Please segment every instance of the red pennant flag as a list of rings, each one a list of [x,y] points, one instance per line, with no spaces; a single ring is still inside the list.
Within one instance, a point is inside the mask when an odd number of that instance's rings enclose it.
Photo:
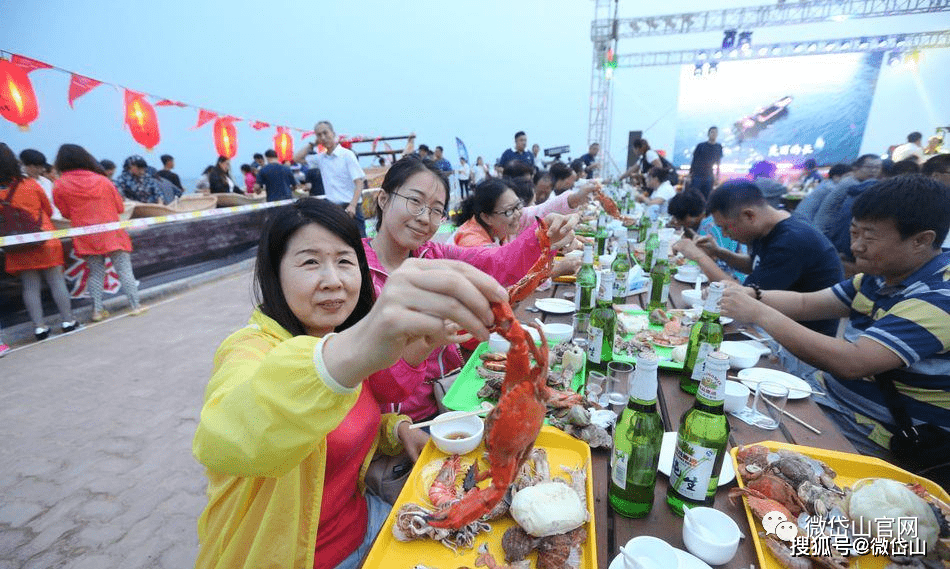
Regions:
[[[184,103],[173,101],[169,99],[163,99],[155,103],[155,106],[170,106],[185,107],[188,106]]]
[[[217,117],[217,113],[203,109],[199,109],[199,114],[197,123],[192,129],[197,129],[201,127],[205,124],[209,122]]]
[[[23,69],[28,73],[38,69],[51,69],[53,66],[37,60],[14,54],[11,59],[12,62]]]
[[[255,121],[250,125],[253,129],[257,130],[261,130],[270,127],[269,123],[264,122],[260,121]],[[278,131],[281,128],[283,127],[278,127]]]
[[[316,133],[313,131],[303,131],[301,137],[302,140],[314,135]]]
[[[82,96],[101,84],[101,82],[91,78],[76,74],[72,74],[68,94],[68,105],[72,108],[75,100]]]
[[[235,122],[239,122],[243,120],[243,119],[229,115],[225,115],[227,116],[221,117],[223,121],[226,121],[231,123]]]

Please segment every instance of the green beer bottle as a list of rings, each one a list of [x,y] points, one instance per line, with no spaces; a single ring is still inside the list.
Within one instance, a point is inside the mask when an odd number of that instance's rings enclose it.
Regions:
[[[725,456],[729,433],[729,425],[723,410],[726,375],[729,365],[728,356],[718,351],[709,353],[693,407],[682,416],[679,426],[670,477],[670,484],[667,494],[667,503],[676,515],[683,516],[683,505],[711,507],[714,502],[720,470]]]
[[[723,329],[719,320],[720,308],[720,303],[724,288],[723,283],[715,282],[708,287],[707,297],[701,317],[692,327],[682,375],[680,377],[680,388],[687,393],[696,394],[697,388],[702,377],[705,362],[709,353],[719,349],[723,340]]]
[[[669,289],[671,279],[668,259],[670,244],[668,240],[662,240],[658,246],[654,265],[650,272],[650,300],[647,309],[650,311],[666,308],[668,299]]]
[[[653,505],[657,468],[664,430],[656,405],[657,395],[657,373],[658,359],[653,351],[644,351],[638,355],[633,379],[630,385],[630,398],[615,429],[608,492],[609,502],[614,511],[626,517],[636,518],[643,517],[651,511]]]
[[[609,235],[608,231],[606,215],[605,213],[601,213],[598,219],[598,227],[595,236],[597,249],[596,254],[598,256],[605,254],[605,245],[607,238]]]
[[[617,253],[615,258],[610,267],[615,276],[613,291],[613,304],[624,304],[627,294],[627,286],[629,274],[631,267],[627,244],[628,234],[626,227],[615,230],[614,235],[617,241]]]
[[[653,224],[651,223],[644,248],[645,252],[644,265],[643,264],[644,271],[650,271],[655,263],[656,253],[659,246],[658,228]]]
[[[651,220],[645,209],[640,218],[638,228],[638,232],[637,243],[644,243],[647,241],[651,224]]]
[[[593,265],[593,245],[585,245],[583,251],[582,266],[578,271],[576,276],[575,299],[575,311],[581,313],[590,313],[594,306],[596,297],[596,291],[597,275]]]
[[[614,275],[610,270],[604,270],[600,272],[601,280],[598,292],[597,305],[591,312],[588,336],[588,371],[593,370],[607,374],[607,365],[612,359],[612,352],[614,337],[616,316],[612,306],[612,299]]]

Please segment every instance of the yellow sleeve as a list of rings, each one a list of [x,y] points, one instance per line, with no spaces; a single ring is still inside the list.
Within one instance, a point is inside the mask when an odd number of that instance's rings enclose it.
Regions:
[[[405,415],[400,415],[393,413],[388,413],[382,415],[378,440],[378,450],[384,454],[394,456],[400,453],[403,449],[403,445],[396,432],[396,428],[400,422],[405,421],[412,423],[411,418]]]
[[[218,472],[239,476],[280,477],[294,468],[317,447],[327,434],[337,427],[357,401],[360,388],[345,388],[317,370],[325,370],[322,360],[323,339],[307,336],[297,336],[282,341],[258,331],[245,328],[224,341],[215,357],[215,370],[207,388],[198,428],[193,443],[193,454],[205,467]]]

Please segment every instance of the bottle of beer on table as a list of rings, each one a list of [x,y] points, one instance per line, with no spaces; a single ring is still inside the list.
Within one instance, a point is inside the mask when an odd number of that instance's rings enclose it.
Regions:
[[[596,307],[591,312],[588,337],[588,371],[594,370],[607,374],[607,365],[612,359],[612,351],[614,339],[616,316],[612,304],[614,274],[608,269],[601,271],[601,280],[599,288]]]
[[[600,213],[598,220],[598,227],[595,236],[597,248],[597,256],[605,254],[605,244],[609,234],[608,231],[606,215],[605,213]]]
[[[611,474],[608,491],[609,502],[614,511],[626,517],[636,518],[643,517],[651,511],[653,504],[657,469],[664,431],[660,415],[657,411],[657,373],[658,359],[653,351],[644,351],[638,355],[633,379],[630,385],[630,399],[615,428],[611,464]]]
[[[723,283],[715,282],[708,287],[707,296],[701,318],[692,327],[682,375],[680,377],[680,388],[687,393],[696,394],[697,388],[702,377],[704,364],[709,353],[719,349],[723,340],[723,329],[719,320],[720,310],[720,303],[724,288]]]
[[[575,299],[575,311],[581,313],[590,313],[595,304],[596,294],[597,275],[593,265],[593,245],[584,245],[582,261],[582,265],[576,276]]]
[[[646,210],[644,210],[640,218],[638,228],[638,232],[637,243],[645,243],[648,238],[651,221],[650,216],[648,215]]]
[[[651,223],[649,228],[648,233],[644,247],[645,255],[643,267],[645,271],[650,271],[655,263],[656,255],[659,244],[658,229],[655,225]]]
[[[729,425],[724,413],[723,404],[726,376],[729,365],[728,355],[715,351],[709,353],[693,407],[682,416],[679,426],[667,495],[667,503],[676,515],[683,516],[683,505],[696,506],[713,506],[720,471],[725,456],[729,433]]]
[[[631,266],[628,251],[628,246],[627,242],[628,234],[626,227],[614,231],[614,235],[617,241],[617,253],[613,262],[610,267],[615,276],[613,291],[613,304],[624,304],[628,291],[628,279]]]
[[[667,305],[670,282],[671,281],[668,257],[669,258],[670,242],[665,239],[660,242],[655,258],[655,262],[650,274],[650,299],[647,309],[651,312],[656,309],[664,309]]]

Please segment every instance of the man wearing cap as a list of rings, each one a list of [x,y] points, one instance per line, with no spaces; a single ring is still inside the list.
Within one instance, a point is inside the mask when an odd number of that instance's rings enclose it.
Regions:
[[[361,236],[365,237],[365,222],[359,207],[365,176],[354,152],[340,145],[332,125],[329,121],[320,121],[315,126],[316,140],[309,143],[296,153],[295,160],[312,168],[318,168],[321,174],[326,199],[343,206],[347,214],[353,217]],[[314,153],[318,143],[326,148],[326,153]]]
[[[26,149],[20,152],[20,160],[23,165],[23,169],[26,175],[38,183],[43,189],[46,194],[53,209],[52,219],[63,219],[61,214],[53,203],[52,194],[53,182],[48,178],[43,175],[46,170],[49,166],[43,153],[34,149]]]

